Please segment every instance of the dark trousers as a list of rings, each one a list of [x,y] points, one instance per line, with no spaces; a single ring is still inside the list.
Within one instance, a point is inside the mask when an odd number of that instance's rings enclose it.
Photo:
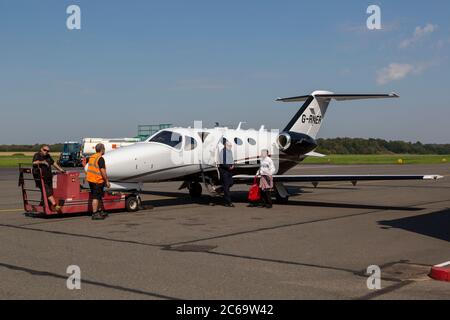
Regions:
[[[270,189],[264,190],[260,189],[261,193],[261,199],[262,201],[265,206],[272,206],[272,202],[271,193]]]
[[[224,195],[224,199],[227,204],[231,204],[232,202],[231,200],[230,189],[233,185],[233,181],[232,174],[229,170],[221,168],[219,168],[221,178],[221,182],[223,190]]]
[[[53,184],[52,180],[44,180],[44,186],[47,198],[47,199],[52,196],[53,196]],[[40,181],[36,181],[36,185],[41,191],[41,199],[40,206],[43,206],[45,202],[44,198],[44,194],[41,182]]]

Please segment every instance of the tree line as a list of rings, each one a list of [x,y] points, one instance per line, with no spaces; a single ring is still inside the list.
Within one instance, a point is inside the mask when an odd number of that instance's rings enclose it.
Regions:
[[[35,144],[33,145],[0,145],[0,152],[36,152],[40,150],[41,146],[40,144]],[[63,145],[65,144],[59,143],[58,144],[54,144],[50,145],[51,152],[61,152],[63,149]]]
[[[388,141],[381,139],[345,138],[334,138],[330,139],[317,139],[318,145],[317,152],[327,154],[412,154],[425,154],[450,155],[450,144],[424,144],[420,142]],[[0,152],[37,152],[40,148],[39,144],[33,145],[0,145]],[[61,152],[63,148],[63,144],[59,143],[50,146],[52,152]]]
[[[450,144],[424,144],[420,142],[388,141],[381,139],[343,138],[335,138],[331,139],[318,139],[318,145],[317,152],[327,154],[429,154],[446,155],[450,154]]]

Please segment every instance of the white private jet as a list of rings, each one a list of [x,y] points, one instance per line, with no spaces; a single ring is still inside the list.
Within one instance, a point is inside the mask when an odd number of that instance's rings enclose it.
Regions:
[[[144,183],[170,181],[182,181],[181,189],[188,187],[191,197],[199,197],[202,193],[202,184],[213,193],[220,180],[218,170],[220,149],[223,149],[225,139],[232,143],[235,165],[234,183],[248,183],[252,181],[259,167],[259,156],[262,149],[268,149],[277,167],[277,173],[274,177],[276,195],[278,200],[287,201],[289,196],[283,182],[311,182],[315,187],[319,182],[334,181],[348,181],[355,184],[359,181],[388,180],[435,180],[443,177],[438,175],[282,175],[309,156],[319,157],[324,156],[314,152],[317,146],[316,138],[331,100],[341,101],[365,99],[398,98],[398,94],[337,94],[325,91],[316,91],[309,95],[285,98],[275,100],[281,102],[305,102],[281,133],[267,130],[263,127],[259,130],[241,130],[241,124],[235,129],[217,127],[212,129],[194,128],[172,128],[161,130],[143,142],[106,153],[104,157],[111,182],[111,189],[141,191]]]

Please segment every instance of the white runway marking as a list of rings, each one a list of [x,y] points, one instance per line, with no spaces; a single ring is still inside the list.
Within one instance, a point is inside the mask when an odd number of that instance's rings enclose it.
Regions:
[[[435,266],[433,267],[442,268],[449,266],[450,266],[450,261],[446,261],[448,262],[445,262],[441,264]]]

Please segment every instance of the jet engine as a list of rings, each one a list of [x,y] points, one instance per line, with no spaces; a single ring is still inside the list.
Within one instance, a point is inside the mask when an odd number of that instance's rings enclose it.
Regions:
[[[314,139],[308,135],[302,133],[292,132],[282,132],[277,138],[277,144],[279,149],[283,152],[290,155],[301,155],[306,154],[312,151],[317,147],[317,143],[315,139]]]

